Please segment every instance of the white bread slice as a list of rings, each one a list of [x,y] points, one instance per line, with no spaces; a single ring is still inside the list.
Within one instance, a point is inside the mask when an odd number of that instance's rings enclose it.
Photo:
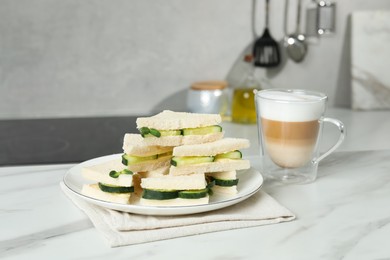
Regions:
[[[83,167],[81,171],[84,178],[90,180],[103,183],[112,185],[129,187],[133,185],[133,180],[132,182],[133,176],[130,174],[120,174],[118,178],[113,178],[109,176],[110,171],[114,170],[116,171],[120,171],[126,168],[118,158],[117,160],[113,160],[91,166]]]
[[[167,175],[169,173],[169,169],[170,167],[168,164],[167,166],[161,167],[154,170],[149,171],[145,172],[138,172],[139,175],[143,178],[160,177]]]
[[[194,174],[179,176],[165,175],[167,176],[148,178],[143,178],[141,182],[141,187],[145,189],[153,189],[176,190],[193,190],[202,189],[206,188],[207,184],[205,178],[205,174]]]
[[[224,153],[245,148],[250,146],[249,140],[241,138],[224,138],[211,143],[201,144],[186,145],[175,147],[173,150],[173,156],[213,156]]]
[[[238,192],[236,184],[235,186],[226,187],[222,186],[215,185],[212,187],[212,191],[215,193],[227,195],[236,195]]]
[[[204,135],[191,135],[183,136],[183,138],[181,144],[182,145],[188,145],[197,144],[208,143],[216,141],[222,139],[224,135],[224,134],[223,130],[222,132],[213,133]]]
[[[160,113],[150,117],[140,117],[136,120],[137,128],[145,127],[154,128],[158,130],[177,130],[187,128],[193,128],[204,127],[214,125],[218,125],[222,120],[220,114],[201,114],[197,113],[177,112],[172,111],[168,110],[165,110]]]
[[[176,136],[167,136],[156,138],[158,137],[150,137],[144,138],[144,143],[150,146],[177,146],[184,145],[197,144],[213,142],[222,139],[224,135],[224,132],[216,132],[218,133],[214,133],[203,135],[190,135],[184,136],[180,135]]]
[[[178,198],[166,200],[153,200],[141,198],[140,200],[140,204],[142,205],[151,206],[188,206],[199,205],[208,204],[209,202],[209,196],[207,195],[206,197],[198,199],[186,199]]]
[[[232,171],[212,172],[206,174],[207,176],[211,176],[217,179],[221,179],[225,180],[236,179],[237,177],[236,170],[232,170]]]
[[[101,200],[111,202],[124,204],[128,204],[131,196],[131,193],[110,193],[101,191],[97,184],[87,184],[83,185],[81,193],[89,197],[90,197]]]
[[[124,137],[123,144],[123,149],[124,153],[131,155],[138,156],[149,156],[168,152],[172,151],[173,147],[169,147],[169,145],[164,145],[164,147],[160,146],[153,145],[149,145],[149,144],[144,142],[144,138],[139,134],[132,134],[126,133]]]
[[[164,156],[154,160],[144,161],[139,163],[128,165],[127,168],[128,169],[134,172],[143,172],[150,171],[163,167],[169,166],[170,164],[171,156]]]
[[[229,171],[246,169],[250,168],[250,164],[249,160],[238,159],[234,160],[230,159],[224,159],[219,161],[207,163],[194,164],[188,165],[178,166],[180,167],[171,166],[169,173],[171,175],[183,175],[195,173],[201,173],[216,172]]]

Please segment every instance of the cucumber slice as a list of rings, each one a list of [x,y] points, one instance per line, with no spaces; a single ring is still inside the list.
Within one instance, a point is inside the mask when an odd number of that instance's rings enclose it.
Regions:
[[[122,164],[127,165],[125,166],[129,165],[146,161],[153,160],[158,158],[158,155],[147,156],[145,157],[138,156],[134,156],[126,154],[123,154],[122,157]]]
[[[134,188],[133,186],[129,187],[117,186],[109,184],[104,184],[99,182],[98,185],[101,190],[105,192],[112,193],[129,193],[134,192]]]
[[[216,161],[218,159],[241,159],[242,157],[242,153],[238,150],[234,150],[236,151],[233,151],[221,154],[216,155],[215,157]]]
[[[215,182],[214,178],[213,178],[210,176],[206,176],[206,180],[207,184],[206,188],[208,192],[208,193],[210,196],[213,195],[212,187],[215,186]]]
[[[140,133],[142,136],[143,137],[151,136],[160,137],[161,135],[160,131],[157,130],[153,128],[144,127],[140,127],[142,128],[138,129]]]
[[[174,136],[178,136],[182,134],[182,131],[180,130],[158,130],[158,131],[160,134],[160,136],[152,135],[154,134],[150,133],[143,135],[144,138],[153,137],[157,137]]]
[[[159,130],[152,128],[145,127],[141,127],[139,130],[139,131],[144,138],[151,137],[159,137],[157,138],[164,136],[175,136],[182,135],[182,131],[180,130]]]
[[[178,197],[178,191],[176,190],[159,190],[147,189],[143,189],[142,198],[146,199],[159,200],[163,200],[174,199]]]
[[[201,127],[197,128],[187,128],[182,130],[182,132],[184,136],[189,135],[203,135],[215,133],[222,132],[222,127],[218,125],[214,125],[214,126]]]
[[[214,157],[212,156],[185,156],[179,157],[174,156],[171,160],[171,165],[175,166],[179,166],[193,164],[205,163],[214,161]]]
[[[208,189],[206,188],[207,189],[195,190],[189,190],[181,191],[178,193],[178,197],[180,198],[187,199],[197,199],[201,198],[206,197],[208,193]]]
[[[180,130],[160,130],[161,136],[175,136],[182,135],[182,131]]]
[[[215,185],[225,187],[229,187],[237,185],[239,181],[239,179],[232,179],[228,180],[220,179],[216,179],[211,177],[215,184]]]
[[[150,134],[156,137],[160,137],[161,135],[160,131],[157,130],[153,128],[150,128],[149,130]]]
[[[139,131],[143,137],[146,135],[148,135],[150,132],[149,128],[145,127],[141,127],[139,130]]]
[[[120,174],[128,174],[132,175],[133,173],[133,172],[127,169],[123,169],[122,171],[116,171],[114,170],[110,171],[109,176],[113,178],[118,178]]]

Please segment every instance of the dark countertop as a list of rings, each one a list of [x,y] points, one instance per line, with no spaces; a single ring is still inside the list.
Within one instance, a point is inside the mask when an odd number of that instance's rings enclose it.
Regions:
[[[70,163],[79,162],[101,156],[116,153],[121,153],[123,138],[125,133],[138,133],[136,126],[136,120],[137,116],[131,116],[127,117],[105,117],[83,118],[40,119],[0,120],[0,165],[15,165],[38,164],[65,163]]]

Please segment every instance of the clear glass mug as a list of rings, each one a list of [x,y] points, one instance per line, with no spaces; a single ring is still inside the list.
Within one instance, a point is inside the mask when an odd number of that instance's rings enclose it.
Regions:
[[[267,179],[289,184],[290,183],[308,183],[313,181],[317,178],[318,163],[340,146],[346,135],[346,131],[343,123],[336,119],[324,117],[328,97],[322,93],[304,90],[268,89],[269,90],[255,91],[255,98],[259,139],[261,163],[261,172]],[[340,134],[339,138],[335,144],[327,151],[319,156],[319,146],[322,134],[323,123],[331,123],[338,127]]]

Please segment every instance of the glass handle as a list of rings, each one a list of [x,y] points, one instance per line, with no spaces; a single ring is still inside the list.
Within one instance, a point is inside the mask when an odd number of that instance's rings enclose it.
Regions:
[[[340,121],[336,119],[330,118],[324,118],[320,121],[331,123],[335,125],[339,128],[340,134],[339,138],[335,145],[333,146],[327,151],[317,158],[316,157],[312,162],[316,164],[326,157],[338,148],[344,140],[346,135],[346,129],[343,123]]]

